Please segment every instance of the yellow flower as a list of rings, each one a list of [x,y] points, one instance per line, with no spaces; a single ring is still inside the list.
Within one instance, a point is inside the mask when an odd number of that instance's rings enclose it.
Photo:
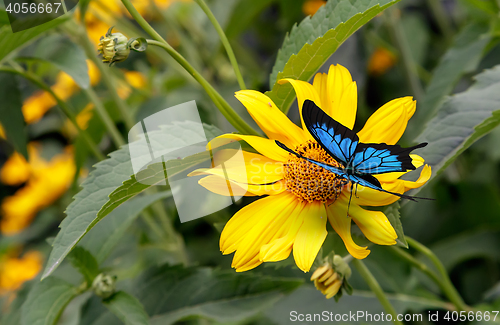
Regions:
[[[306,1],[305,1],[302,7],[302,10],[305,15],[311,16],[315,14],[319,8],[326,4],[326,1],[324,0],[308,0]]]
[[[65,152],[54,156],[51,161],[47,162],[40,157],[38,150],[33,144],[29,146],[30,159],[29,163],[30,175],[26,185],[17,191],[14,195],[4,198],[1,205],[2,215],[0,222],[0,232],[5,235],[12,235],[18,233],[27,227],[39,211],[55,202],[69,187],[73,180],[76,169],[71,148],[67,148]]]
[[[215,193],[224,193],[223,188],[227,187],[224,174],[228,177],[232,191],[249,195],[269,195],[244,207],[229,220],[221,234],[220,247],[223,254],[235,253],[232,264],[236,271],[248,270],[268,261],[279,261],[287,258],[292,251],[297,266],[305,272],[309,270],[327,235],[326,225],[327,219],[342,239],[351,256],[360,259],[365,258],[371,251],[354,243],[351,234],[351,221],[355,222],[369,240],[379,245],[394,245],[398,236],[383,212],[364,209],[360,206],[385,206],[399,199],[393,195],[358,186],[357,195],[353,195],[348,217],[346,216],[350,187],[345,180],[313,164],[289,154],[276,145],[275,139],[307,157],[332,164],[337,164],[314,140],[305,127],[300,128],[290,121],[267,96],[257,91],[245,90],[236,93],[236,97],[245,107],[269,139],[256,136],[225,134],[211,141],[213,147],[232,141],[245,141],[260,154],[244,152],[245,165],[229,166],[223,171],[219,168],[194,171],[191,175],[210,175],[199,181],[200,185]],[[279,83],[291,83],[297,95],[299,111],[306,99],[312,100],[334,119],[350,129],[354,126],[357,104],[357,87],[348,70],[339,65],[331,65],[328,74],[319,73],[315,76],[313,84],[293,79],[284,79]],[[403,134],[408,121],[415,111],[415,103],[410,96],[393,100],[378,109],[368,120],[358,135],[361,142],[395,144]],[[404,172],[375,175],[385,190],[400,193],[422,186],[430,177],[431,169],[427,165],[422,169],[419,179],[415,182],[398,179]],[[419,167],[423,165],[423,158],[412,154],[414,166]],[[324,186],[317,186],[318,182]]]
[[[15,152],[5,163],[0,171],[0,178],[1,182],[7,185],[14,186],[19,185],[27,181],[30,175],[30,168],[28,163],[24,157],[20,153]]]
[[[38,274],[42,266],[42,257],[40,253],[36,251],[30,251],[26,253],[20,258],[11,257],[7,258],[3,261],[0,260],[0,295],[2,295],[19,289],[23,283],[32,279]]]
[[[368,64],[368,72],[372,75],[378,76],[383,74],[388,71],[392,67],[393,67],[397,60],[396,56],[391,52],[385,48],[379,47],[374,52],[370,58]]]
[[[54,99],[52,95],[45,91],[39,91],[34,94],[25,100],[23,104],[22,110],[25,121],[29,124],[39,121],[48,110],[57,104],[56,100]],[[51,88],[57,96],[64,101],[71,97],[75,93],[79,90],[78,86],[70,76],[64,72],[60,72],[56,78],[56,83]],[[88,72],[91,85],[97,84],[100,79],[100,74],[98,68],[89,60],[87,60]]]
[[[117,90],[118,94],[120,98],[124,99],[128,98],[132,91],[132,89],[128,86],[131,85],[134,89],[139,89],[143,88],[147,84],[147,80],[145,76],[141,73],[136,71],[125,71],[124,74],[126,82],[121,81],[118,85]]]

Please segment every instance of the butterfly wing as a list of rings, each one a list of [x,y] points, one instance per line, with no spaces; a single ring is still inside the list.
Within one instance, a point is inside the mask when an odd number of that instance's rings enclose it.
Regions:
[[[304,122],[307,128],[316,141],[320,144],[322,148],[336,160],[346,166],[348,165],[351,158],[355,152],[359,142],[359,139],[356,133],[330,117],[311,100],[305,100],[303,105],[302,112]]]
[[[393,172],[404,172],[410,170],[415,170],[416,168],[412,163],[412,159],[410,156],[411,151],[415,149],[425,147],[428,143],[424,143],[408,148],[403,148],[398,145],[389,145],[382,143],[378,144],[372,143],[359,143],[353,156],[351,161],[352,167],[356,173],[367,174],[379,174]]]

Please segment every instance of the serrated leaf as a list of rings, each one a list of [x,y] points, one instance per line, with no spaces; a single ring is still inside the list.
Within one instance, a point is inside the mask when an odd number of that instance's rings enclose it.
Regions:
[[[68,256],[69,260],[74,267],[83,275],[86,281],[88,286],[92,285],[93,280],[99,273],[99,266],[96,260],[92,254],[87,250],[82,247],[76,246]]]
[[[147,159],[151,158],[149,148],[139,141],[130,144],[110,154],[110,158],[96,164],[94,170],[82,184],[82,190],[74,197],[74,201],[67,208],[67,216],[60,224],[61,229],[55,239],[42,279],[50,275],[57,267],[71,250],[92,227],[103,218],[97,214],[109,199],[108,195],[121,186],[125,181],[130,179],[130,175],[134,174],[129,151],[131,149],[136,153],[142,153]],[[192,122],[182,122],[170,126],[158,131],[148,132],[149,142],[175,147],[177,141],[183,144],[187,141],[190,135],[199,139],[200,135],[198,132],[199,126]],[[216,127],[204,125],[205,135],[210,139],[221,133]],[[120,203],[126,202],[123,199]]]
[[[149,325],[149,317],[145,311],[141,303],[134,297],[122,291],[119,291],[109,298],[103,301],[104,305],[126,325]]]
[[[78,84],[80,88],[86,89],[90,86],[90,82],[86,60],[87,58],[84,51],[76,44],[69,40],[66,36],[60,35],[50,35],[41,40],[37,45],[36,49],[31,57],[49,62],[59,69],[71,76],[74,81]]]
[[[406,248],[408,248],[408,244],[406,241],[402,225],[400,218],[401,217],[399,212],[400,206],[399,202],[397,200],[396,202],[388,206],[384,209],[384,213],[395,230],[396,233],[398,237],[396,240],[397,241],[397,245]]]
[[[151,164],[145,169],[137,173],[137,175],[131,175],[129,180],[126,181],[109,195],[109,200],[98,213],[98,218],[103,218],[121,204],[141,193],[152,186],[165,182],[165,175],[173,176],[174,175],[211,158],[205,151],[201,153],[195,154],[182,159],[166,161],[164,166],[163,163],[157,163]],[[147,184],[137,180],[147,180]]]
[[[12,31],[10,25],[6,25],[0,28],[0,63],[12,52],[24,45],[31,40],[39,36],[50,29],[55,27],[63,23],[68,20],[72,16],[68,15],[64,15],[41,25],[25,30],[14,33]]]
[[[60,279],[53,277],[48,277],[45,280],[34,285],[21,309],[21,325],[51,325],[55,324],[65,307],[78,293],[78,289],[72,285]]]
[[[22,97],[18,87],[17,79],[12,75],[4,73],[0,73],[0,97],[2,100],[2,105],[0,105],[0,123],[3,127],[5,131],[7,140],[13,145],[14,149],[28,159],[27,146],[27,136],[25,130],[25,124],[23,115],[21,110],[22,104]]]
[[[265,309],[302,284],[302,280],[286,278],[277,278],[247,273],[236,273],[232,271],[223,271],[206,268],[184,268],[180,266],[163,266],[153,268],[142,274],[136,281],[136,290],[134,294],[143,304],[151,317],[151,324],[158,324],[167,325],[189,316],[202,316],[221,322],[235,321],[249,317]]]
[[[296,96],[290,84],[279,85],[275,81],[285,78],[290,78],[308,81],[345,40],[361,27],[388,7],[398,2],[400,0],[342,0],[336,1],[330,0],[327,4],[318,10],[314,16],[305,18],[300,24],[293,27],[290,33],[286,38],[280,50],[270,78],[271,91],[265,92],[283,112],[287,112]]]
[[[78,245],[88,249],[95,257],[98,263],[102,263],[123,236],[127,230],[137,218],[142,210],[158,200],[172,196],[170,191],[165,191],[132,199],[118,207],[114,210],[87,233],[82,239]]]
[[[416,142],[426,142],[430,144],[418,152],[432,168],[432,177],[438,175],[449,165],[453,162],[455,158],[481,137],[488,133],[500,123],[500,94],[498,90],[500,86],[500,65],[475,76],[476,83],[466,91],[452,96],[440,107],[436,116],[429,121],[421,135],[417,136]]]
[[[443,103],[448,95],[452,92],[453,88],[463,74],[475,70],[486,48],[491,39],[491,35],[487,32],[489,27],[477,24],[472,24],[464,28],[457,36],[453,45],[447,51],[434,71],[432,78],[427,87],[425,95],[416,112],[417,125],[423,124],[425,120],[435,115],[437,110]]]

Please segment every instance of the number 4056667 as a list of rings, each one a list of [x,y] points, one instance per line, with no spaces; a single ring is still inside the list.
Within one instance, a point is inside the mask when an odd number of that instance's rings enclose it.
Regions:
[[[45,3],[47,4],[41,3],[38,4],[34,3],[10,3],[5,10],[9,13],[25,13],[23,14],[31,13],[33,14],[38,13],[58,13],[59,8],[60,10],[61,3]]]

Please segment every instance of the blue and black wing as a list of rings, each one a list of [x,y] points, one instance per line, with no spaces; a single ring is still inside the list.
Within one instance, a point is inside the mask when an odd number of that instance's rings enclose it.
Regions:
[[[355,152],[359,142],[359,139],[356,133],[333,119],[328,115],[311,100],[305,100],[302,109],[302,114],[305,125],[311,134],[324,150],[328,153],[336,160],[346,166],[348,165],[351,158]]]
[[[351,162],[352,167],[356,173],[369,174],[379,174],[393,172],[403,172],[416,169],[412,162],[412,158],[410,156],[411,151],[424,147],[428,144],[424,143],[408,148],[403,148],[398,145],[389,145],[382,143],[378,144],[372,143],[359,143],[353,156]]]

